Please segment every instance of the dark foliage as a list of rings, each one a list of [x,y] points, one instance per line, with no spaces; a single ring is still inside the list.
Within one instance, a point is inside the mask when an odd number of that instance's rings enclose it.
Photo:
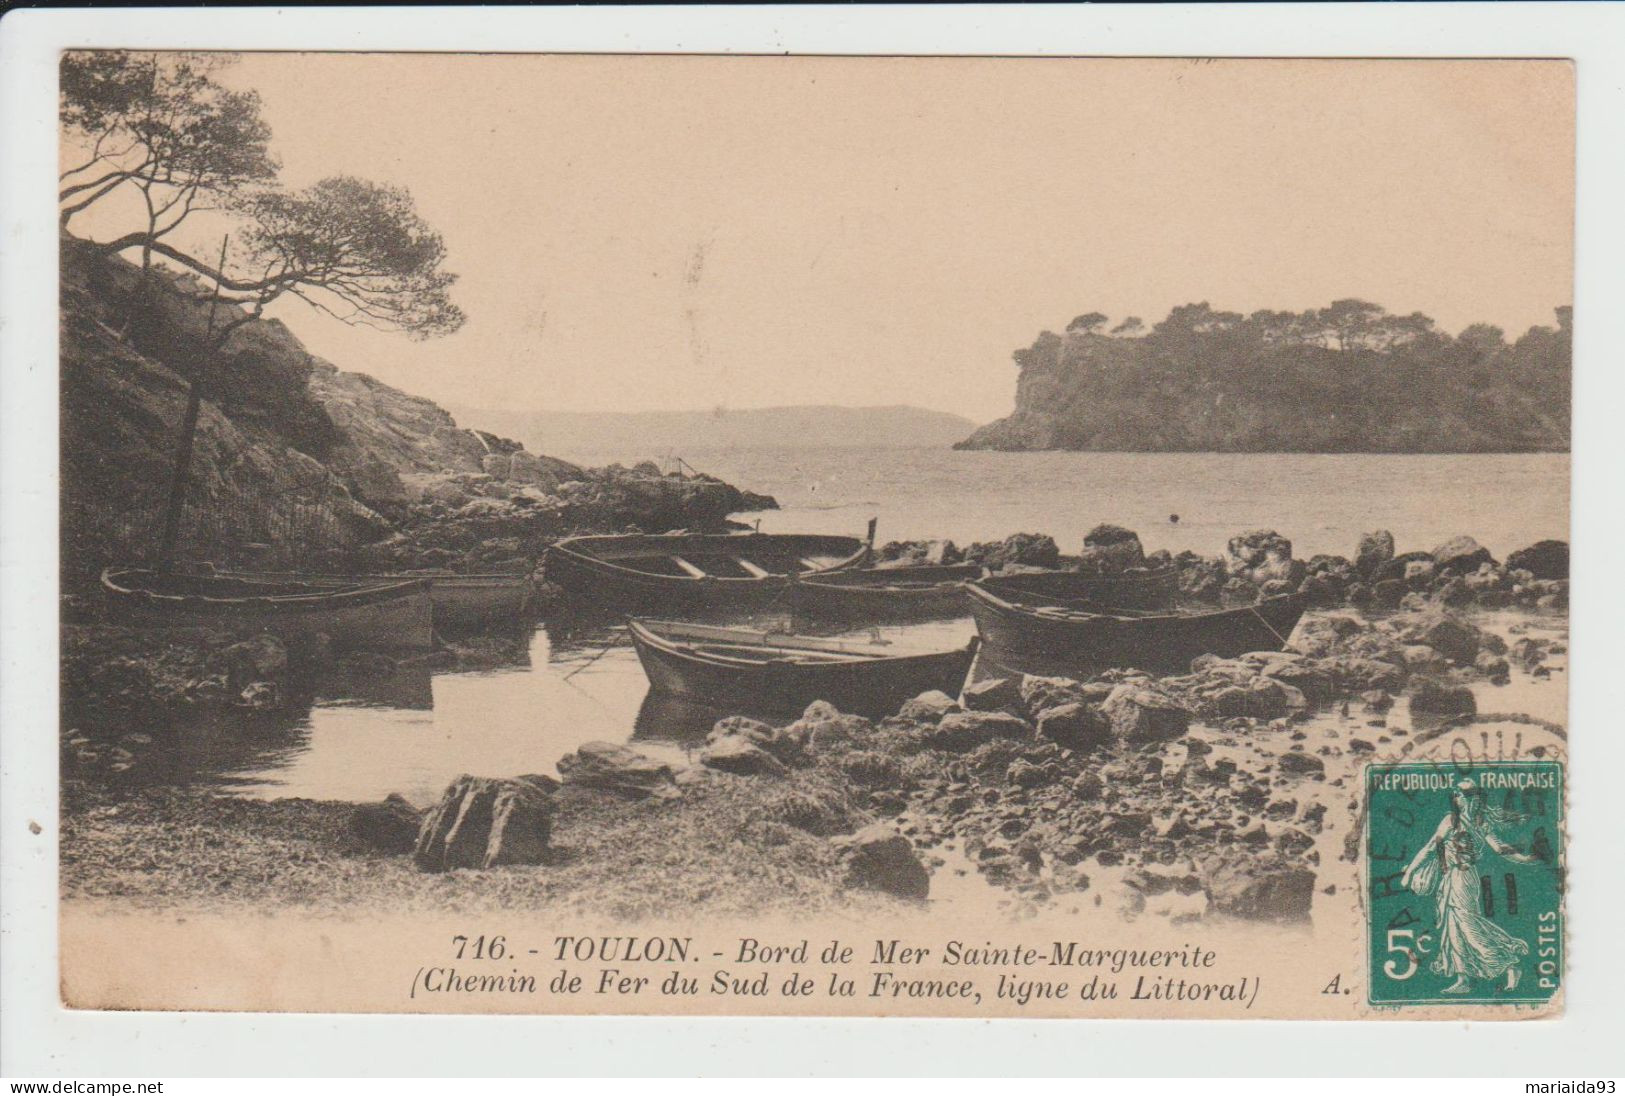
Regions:
[[[1249,316],[1213,310],[1206,302],[1178,307],[1143,336],[1134,324],[1119,325],[1111,336],[1098,333],[1105,321],[1090,312],[1061,336],[1047,331],[1013,355],[1020,372],[1015,415],[978,430],[961,448],[1135,451],[1511,452],[1568,450],[1570,426],[1571,309],[1556,309],[1556,327],[1536,326],[1508,344],[1499,328],[1477,323],[1452,338],[1421,313],[1393,316],[1376,304],[1350,299],[1304,313],[1260,311]]]

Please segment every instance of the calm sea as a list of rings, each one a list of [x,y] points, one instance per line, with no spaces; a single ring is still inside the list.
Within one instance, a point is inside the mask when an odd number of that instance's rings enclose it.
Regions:
[[[1087,528],[1106,520],[1137,529],[1147,547],[1221,553],[1228,537],[1245,528],[1271,527],[1292,539],[1300,557],[1323,552],[1350,554],[1361,531],[1387,527],[1403,549],[1428,548],[1455,534],[1470,533],[1499,556],[1540,538],[1567,538],[1568,460],[1566,456],[1390,456],[1019,454],[914,450],[785,450],[681,453],[691,466],[779,499],[784,509],[760,515],[763,530],[860,533],[869,516],[879,517],[881,540],[947,536],[962,544],[1022,531],[1050,532],[1067,551],[1076,551]],[[500,776],[552,771],[557,758],[588,740],[632,741],[675,760],[693,752],[716,714],[690,711],[650,696],[639,663],[616,622],[557,621],[542,624],[516,664],[475,673],[404,669],[395,674],[325,682],[312,710],[245,735],[238,726],[188,726],[160,739],[169,745],[130,774],[142,780],[204,782],[252,796],[366,800],[396,791],[425,806],[459,773]],[[1562,721],[1564,683],[1519,679],[1511,689],[1479,684],[1481,711],[1523,711]],[[877,630],[912,647],[940,649],[963,644],[975,627],[965,619]],[[593,464],[648,459],[640,453],[573,453],[566,458]],[[1546,618],[1538,626],[1555,638],[1566,634],[1564,621]]]
[[[1427,550],[1455,535],[1471,534],[1498,557],[1541,538],[1568,539],[1569,461],[1568,454],[1490,455],[1009,453],[922,449],[785,449],[690,450],[677,454],[590,451],[557,455],[589,466],[654,458],[669,470],[676,455],[696,469],[777,499],[783,509],[761,515],[763,531],[861,534],[868,517],[878,517],[880,541],[946,537],[962,545],[1024,531],[1052,534],[1065,552],[1077,552],[1086,531],[1104,521],[1137,530],[1146,548],[1219,554],[1230,536],[1249,528],[1272,528],[1291,539],[1301,559],[1321,552],[1352,556],[1360,533],[1384,527],[1394,533],[1400,551]]]

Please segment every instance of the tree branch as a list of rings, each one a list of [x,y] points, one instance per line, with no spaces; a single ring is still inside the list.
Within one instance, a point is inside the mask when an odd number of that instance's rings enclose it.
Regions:
[[[297,275],[289,274],[280,277],[249,281],[234,278],[153,237],[148,232],[136,232],[94,246],[100,254],[111,254],[137,247],[150,246],[151,250],[175,261],[197,273],[219,282],[222,288],[239,292],[256,293],[284,282],[297,279]]]
[[[121,169],[110,172],[93,181],[85,182],[64,188],[59,193],[58,200],[63,201],[78,193],[99,187],[110,180],[122,180],[135,177],[141,169]]]
[[[64,223],[74,215],[81,211],[124,183],[131,180],[127,178],[119,178],[107,184],[100,190],[74,204],[59,211],[60,221]]]

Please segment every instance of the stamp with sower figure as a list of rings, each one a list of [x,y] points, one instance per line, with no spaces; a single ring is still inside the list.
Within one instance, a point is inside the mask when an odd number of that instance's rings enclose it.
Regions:
[[[1471,765],[1425,764],[1372,765],[1366,774],[1367,820],[1366,858],[1369,1002],[1378,1005],[1547,1003],[1559,992],[1563,971],[1562,765],[1554,761],[1515,761]]]

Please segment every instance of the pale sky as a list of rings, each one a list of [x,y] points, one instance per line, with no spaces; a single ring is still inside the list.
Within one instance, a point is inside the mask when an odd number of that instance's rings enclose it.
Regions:
[[[1232,311],[1312,308],[1349,295],[1432,316],[1450,331],[1484,320],[1518,333],[1572,299],[1573,73],[1567,62],[1023,60],[248,54],[223,79],[259,90],[290,187],[341,172],[406,186],[446,241],[468,325],[453,337],[422,343],[338,324],[293,301],[275,309],[317,355],[446,404],[556,410],[644,410],[809,404],[917,404],[988,421],[1010,411],[1017,374],[1009,353],[1087,310],[1157,321],[1174,305],[1202,300]]]

